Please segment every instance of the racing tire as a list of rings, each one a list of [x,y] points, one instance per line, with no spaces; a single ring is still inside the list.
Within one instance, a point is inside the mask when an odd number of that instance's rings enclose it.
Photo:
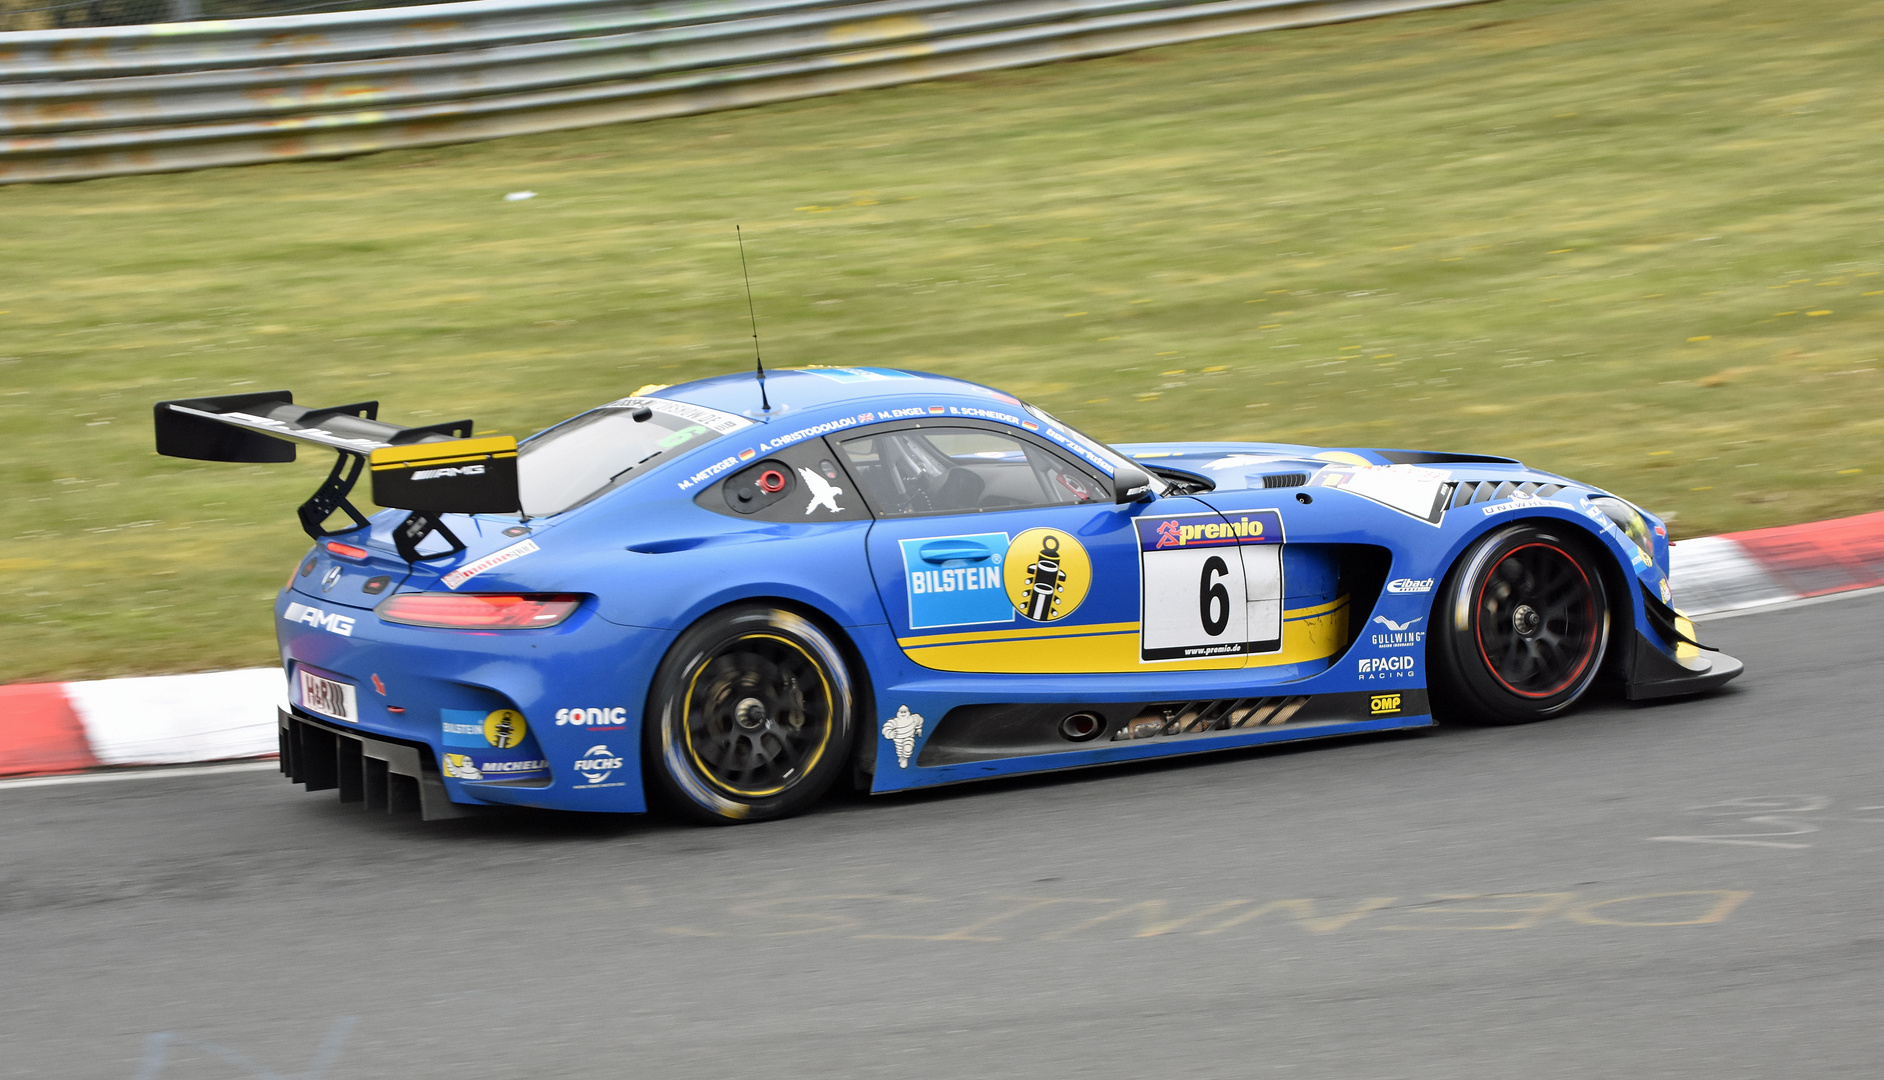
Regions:
[[[1610,613],[1602,573],[1587,543],[1561,527],[1517,524],[1487,535],[1470,548],[1448,574],[1435,609],[1428,653],[1434,699],[1443,719],[1468,723],[1505,725],[1540,721],[1565,712],[1584,696],[1601,671],[1610,635]]]
[[[854,737],[855,693],[841,649],[820,627],[796,612],[769,605],[741,605],[707,616],[682,634],[661,663],[651,687],[643,754],[648,790],[660,806],[691,820],[724,825],[770,820],[800,813],[819,799],[848,768]]]

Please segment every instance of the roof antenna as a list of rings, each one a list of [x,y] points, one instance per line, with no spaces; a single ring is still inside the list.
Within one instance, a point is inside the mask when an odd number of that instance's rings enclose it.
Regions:
[[[765,375],[761,356],[756,324],[756,314],[754,310],[749,276],[743,246],[743,234],[736,224],[736,236],[738,240],[742,266],[742,272],[748,297],[749,315],[755,350],[755,365],[762,402],[762,411],[769,413],[770,407],[765,388]]]

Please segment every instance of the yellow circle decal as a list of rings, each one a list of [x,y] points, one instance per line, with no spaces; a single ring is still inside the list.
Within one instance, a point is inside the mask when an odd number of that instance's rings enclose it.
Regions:
[[[1073,613],[1085,599],[1091,583],[1092,573],[1089,556],[1075,538],[1059,529],[1035,528],[1020,533],[1010,544],[1004,562],[1004,583],[1008,597],[1021,615],[1038,622],[1056,621]]]
[[[483,725],[485,737],[491,746],[502,749],[511,749],[521,744],[527,734],[527,727],[524,716],[519,711],[508,709],[499,709],[488,714]]]

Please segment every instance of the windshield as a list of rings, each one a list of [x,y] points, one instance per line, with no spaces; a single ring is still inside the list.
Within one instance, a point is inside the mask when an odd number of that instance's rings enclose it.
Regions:
[[[1155,492],[1162,495],[1167,487],[1162,479],[1128,460],[1110,447],[1063,423],[1039,407],[1030,404],[1025,406],[1026,410],[1047,426],[1040,433],[1055,443],[1102,470],[1108,476],[1115,476],[1119,467],[1128,466],[1145,471]]]
[[[573,418],[528,440],[519,447],[518,468],[521,503],[525,516],[545,516],[561,513],[716,438],[751,424],[744,418],[693,405],[656,398],[626,398]]]

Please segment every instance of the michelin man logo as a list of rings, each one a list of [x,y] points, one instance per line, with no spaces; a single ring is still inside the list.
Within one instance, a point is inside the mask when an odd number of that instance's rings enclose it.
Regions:
[[[906,768],[914,749],[915,739],[921,736],[925,721],[921,715],[911,712],[906,705],[900,705],[895,716],[885,721],[882,728],[882,735],[893,742],[897,753],[899,768]]]

